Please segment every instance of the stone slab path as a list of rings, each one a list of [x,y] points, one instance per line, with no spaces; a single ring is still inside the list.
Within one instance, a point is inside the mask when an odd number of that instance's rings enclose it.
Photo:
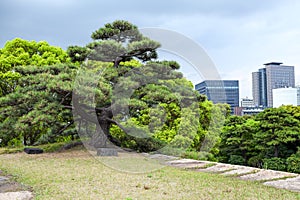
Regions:
[[[286,189],[298,192],[300,192],[300,176],[298,176],[294,178],[289,178],[284,180],[270,181],[264,183],[264,185],[272,186],[278,188]]]
[[[241,176],[240,177],[241,179],[246,180],[251,180],[262,181],[278,179],[290,177],[295,177],[298,175],[296,174],[285,172],[270,170],[259,170],[258,172]]]
[[[234,176],[243,180],[254,181],[261,181],[265,185],[272,186],[278,188],[285,189],[293,191],[300,192],[300,175],[298,174],[279,171],[269,170],[237,165],[226,164],[206,161],[201,161],[189,159],[179,159],[175,160],[171,160],[166,162],[167,165],[174,167],[182,168],[187,169],[192,169],[196,171],[202,172],[217,173],[221,174],[225,176]]]

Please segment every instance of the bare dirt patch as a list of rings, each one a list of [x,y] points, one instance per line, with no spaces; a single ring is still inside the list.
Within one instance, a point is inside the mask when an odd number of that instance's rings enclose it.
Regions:
[[[12,177],[8,175],[4,176],[5,175],[1,170],[0,172],[0,193],[16,191],[19,191],[28,190],[28,187],[25,187],[25,186],[18,183],[12,180],[11,181]]]

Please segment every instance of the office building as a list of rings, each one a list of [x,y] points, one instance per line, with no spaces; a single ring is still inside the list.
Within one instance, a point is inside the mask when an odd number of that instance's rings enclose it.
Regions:
[[[296,86],[297,90],[297,106],[300,106],[300,85]]]
[[[273,107],[276,108],[277,108],[283,105],[290,105],[297,106],[297,88],[276,88],[278,89],[273,89]]]
[[[272,63],[268,63],[264,64],[266,68],[259,69],[258,72],[253,72],[252,75],[252,90],[254,102],[255,106],[272,107],[273,107],[273,95],[272,91],[273,89],[289,87],[295,87],[295,83],[294,66],[281,65],[283,64],[279,62],[270,62]]]
[[[262,107],[246,107],[248,108],[243,108],[241,112],[241,116],[248,115],[256,115],[264,111],[264,108]]]
[[[254,105],[256,106],[260,106],[267,107],[267,86],[266,72],[266,68],[262,68],[257,72],[253,72],[252,75],[252,90]]]
[[[241,99],[241,107],[236,107],[234,110],[234,114],[237,115],[241,116],[248,115],[255,115],[263,111],[264,109],[264,107],[259,107],[255,106],[254,100],[247,97]]]
[[[212,101],[214,103],[226,103],[230,105],[232,115],[234,112],[234,107],[238,107],[239,105],[239,84],[238,80],[206,80],[196,85],[195,88],[199,93],[207,96],[208,100]]]
[[[252,99],[250,99],[246,97],[247,98],[242,98],[241,101],[241,107],[245,108],[246,107],[255,107],[254,100]]]

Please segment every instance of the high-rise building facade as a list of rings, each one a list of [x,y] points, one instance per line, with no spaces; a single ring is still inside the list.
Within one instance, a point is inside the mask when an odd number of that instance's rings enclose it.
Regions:
[[[208,100],[212,101],[214,103],[226,103],[230,105],[232,114],[234,111],[234,107],[238,107],[239,105],[239,84],[238,80],[206,80],[196,85],[195,88],[199,93],[207,96]]]
[[[296,86],[297,90],[297,106],[300,106],[300,85],[298,85]]]
[[[273,97],[272,90],[277,88],[294,87],[295,87],[295,83],[294,66],[281,65],[283,64],[279,62],[270,62],[272,63],[268,63],[264,64],[266,68],[259,69],[259,71],[257,72],[253,72],[252,75],[252,90],[255,106],[272,107],[273,107]]]
[[[266,72],[266,68],[262,68],[257,72],[253,72],[252,75],[252,90],[253,98],[255,106],[260,106],[267,107],[267,83]]]
[[[297,88],[276,88],[278,89],[273,89],[273,107],[277,108],[283,105],[288,105],[297,106]]]
[[[252,72],[252,92],[254,104],[256,106],[263,105],[261,99],[261,83],[260,85],[261,81],[261,74],[258,72]]]

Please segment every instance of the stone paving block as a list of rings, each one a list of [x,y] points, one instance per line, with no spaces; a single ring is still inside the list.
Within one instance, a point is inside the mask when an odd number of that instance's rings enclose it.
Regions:
[[[179,158],[177,157],[171,156],[160,154],[151,154],[153,155],[149,154],[151,155],[146,155],[150,158],[153,159],[166,160],[164,161],[176,160]]]
[[[167,162],[167,164],[173,165],[180,164],[191,164],[203,162],[203,161],[196,160],[190,159],[178,159],[180,160],[175,160]]]
[[[33,199],[33,196],[31,192],[27,191],[22,191],[18,192],[12,192],[0,193],[0,199],[3,200],[29,200]]]
[[[174,160],[166,162],[167,165],[172,165],[170,166],[176,167],[188,169],[195,169],[204,168],[208,165],[206,164],[209,164],[213,162],[205,161],[196,160],[188,159],[181,159],[179,160]]]
[[[296,176],[296,174],[286,172],[270,170],[261,170],[258,172],[253,174],[243,175],[245,176],[240,176],[241,179],[246,180],[254,180],[258,181],[265,180],[270,180],[280,178],[291,176]]]
[[[195,163],[183,164],[185,163],[181,164],[176,164],[172,166],[177,167],[188,169],[197,169],[206,168],[207,164],[208,163],[204,163],[204,162],[202,163]]]
[[[181,160],[176,160],[170,161],[165,164],[170,165],[172,165],[170,166],[176,167],[188,169],[192,169],[205,168],[206,165],[207,167],[207,164],[213,163],[208,161],[203,161],[188,159],[179,159]]]
[[[294,178],[283,179],[285,180],[269,181],[264,183],[264,185],[271,186],[278,188],[291,190],[294,191],[300,192],[300,176],[298,176]]]
[[[216,165],[203,169],[197,169],[197,171],[206,172],[221,172],[229,170],[231,170],[235,169],[234,166],[227,164],[216,164]]]
[[[232,165],[228,164],[211,162],[207,161],[203,161],[188,159],[180,159],[166,162],[166,164],[176,167],[185,168],[187,169],[192,168],[200,168],[195,171],[204,172],[211,172],[216,173],[220,172],[224,175],[232,175],[237,174],[237,177],[241,179],[245,180],[268,181],[263,184],[279,188],[286,189],[298,192],[300,192],[300,175],[298,174],[291,173],[279,171],[269,170],[237,165]],[[276,180],[272,181],[272,179],[275,179],[289,177],[291,177],[294,176],[297,178],[289,178],[282,180]],[[201,168],[208,165],[206,164],[215,164],[213,167]]]
[[[234,170],[228,171],[222,174],[225,175],[240,175],[250,173],[252,172],[259,171],[259,169],[251,167],[241,166],[234,166]]]

